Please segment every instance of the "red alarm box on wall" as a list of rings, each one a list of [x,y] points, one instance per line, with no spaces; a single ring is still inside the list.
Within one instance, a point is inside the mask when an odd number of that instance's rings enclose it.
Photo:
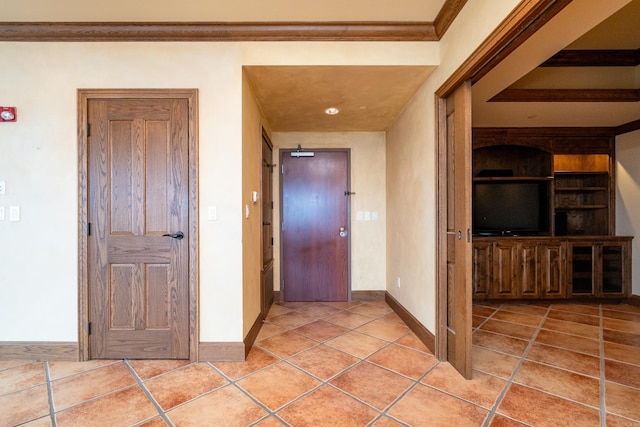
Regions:
[[[13,122],[17,121],[17,116],[16,107],[0,107],[0,122]]]

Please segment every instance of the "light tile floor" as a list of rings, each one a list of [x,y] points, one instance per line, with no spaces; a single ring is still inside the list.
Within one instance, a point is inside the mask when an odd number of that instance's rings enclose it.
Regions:
[[[202,426],[376,426],[640,426],[640,308],[624,305],[475,305],[473,311],[473,380],[464,381],[448,363],[440,363],[384,302],[356,303],[275,303],[246,362],[205,363],[137,360],[65,362],[0,361],[0,426]]]

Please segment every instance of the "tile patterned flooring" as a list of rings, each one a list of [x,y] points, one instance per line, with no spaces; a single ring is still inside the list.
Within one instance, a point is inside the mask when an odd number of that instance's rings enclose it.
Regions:
[[[0,426],[198,426],[375,426],[640,426],[640,308],[624,305],[475,305],[473,309],[473,379],[465,382],[448,363],[440,363],[384,302],[355,303],[275,303],[246,362],[190,363],[186,361],[119,360],[115,361],[57,362],[0,361]]]

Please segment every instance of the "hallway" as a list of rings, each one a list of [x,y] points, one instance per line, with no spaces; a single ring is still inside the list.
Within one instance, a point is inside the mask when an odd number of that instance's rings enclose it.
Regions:
[[[0,426],[22,425],[31,427],[60,426],[283,426],[522,426],[640,426],[640,307],[621,305],[570,305],[566,304],[474,306],[473,362],[475,379],[465,382],[448,363],[439,363],[385,302],[349,303],[275,303],[246,362],[190,363],[186,361],[121,361],[53,362],[0,361]]]

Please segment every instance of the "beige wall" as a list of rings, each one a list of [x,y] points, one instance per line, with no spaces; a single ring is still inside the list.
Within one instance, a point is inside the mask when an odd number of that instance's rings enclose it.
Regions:
[[[0,341],[77,341],[78,238],[77,137],[77,107],[76,92],[78,88],[199,88],[200,111],[199,130],[200,273],[201,341],[232,341],[241,339],[242,286],[241,173],[242,169],[241,122],[242,89],[240,52],[237,44],[175,43],[6,43],[0,43],[0,55],[3,64],[0,85],[3,105],[18,106],[18,122],[0,125],[0,179],[6,182],[6,195],[0,196],[0,206],[21,206],[22,217],[19,222],[0,221],[0,324],[13,326],[0,328]],[[218,221],[207,221],[206,206],[217,206]]]
[[[22,215],[20,222],[0,221],[0,324],[12,326],[0,329],[0,341],[77,341],[78,319],[78,287],[77,88],[197,88],[199,92],[199,178],[200,340],[206,342],[240,342],[257,316],[259,299],[255,277],[256,241],[255,215],[245,224],[244,208],[249,196],[245,189],[257,185],[256,177],[248,170],[243,175],[243,167],[253,163],[253,138],[258,138],[259,114],[242,80],[242,65],[436,65],[438,53],[437,43],[172,43],[168,42],[142,43],[33,43],[1,42],[2,74],[0,81],[1,106],[18,106],[18,122],[0,124],[0,179],[6,183],[6,195],[0,195],[0,206],[20,206]],[[371,272],[363,268],[354,274],[365,289],[384,289],[383,259]],[[372,203],[361,208],[380,211],[379,227],[384,223],[384,202],[379,206]],[[384,149],[379,147],[382,157],[375,157],[384,183]],[[209,208],[217,208],[217,219],[208,219]],[[252,154],[243,165],[243,148]],[[244,249],[253,260],[243,264]],[[244,232],[251,243],[243,247]],[[383,228],[373,236],[385,236]]]
[[[261,223],[261,199],[254,203],[252,199],[252,192],[257,191],[261,198],[262,145],[262,127],[266,126],[252,88],[245,73],[243,71],[242,90],[243,131],[242,136],[242,199],[241,214],[243,218],[242,226],[243,280],[243,338],[247,335],[260,313],[261,307],[261,270],[262,260]]]
[[[616,234],[635,236],[632,242],[632,250],[633,258],[632,265],[633,295],[640,295],[640,215],[637,214],[640,210],[640,130],[616,137],[616,181],[617,185],[616,198]]]
[[[441,52],[440,65],[432,74],[388,131],[387,144],[387,212],[388,216],[387,235],[387,290],[424,325],[432,332],[436,333],[436,198],[436,121],[434,93],[517,4],[518,0],[504,0],[488,2],[483,0],[469,0],[460,14],[440,42]],[[400,276],[400,288],[396,285]]]
[[[274,146],[274,157],[273,162],[279,165],[279,149],[294,148],[299,144],[307,150],[318,148],[350,148],[351,174],[351,191],[357,193],[351,197],[351,290],[385,290],[386,213],[385,166],[385,134],[381,132],[339,132],[317,133],[275,132],[271,135]],[[274,281],[276,289],[280,289],[280,215],[280,174],[274,174],[274,224],[278,224],[274,230]],[[363,212],[378,212],[378,220],[372,221],[357,220],[358,211]]]

